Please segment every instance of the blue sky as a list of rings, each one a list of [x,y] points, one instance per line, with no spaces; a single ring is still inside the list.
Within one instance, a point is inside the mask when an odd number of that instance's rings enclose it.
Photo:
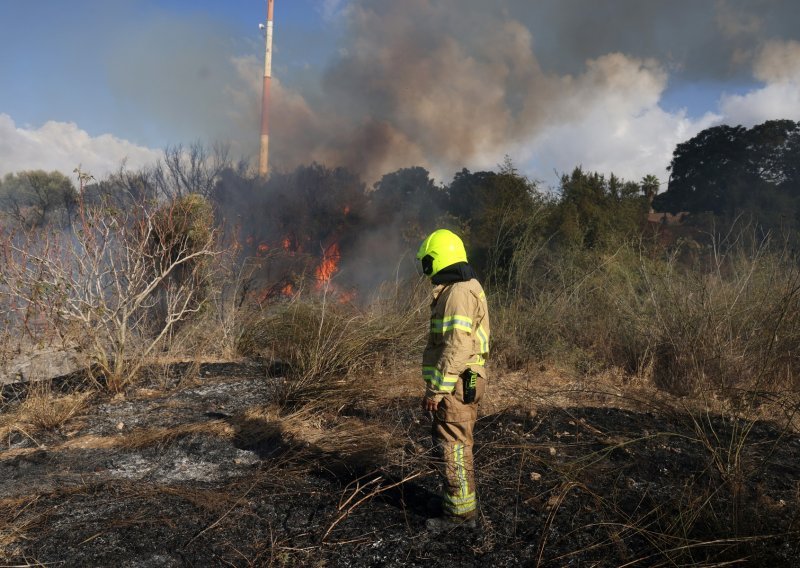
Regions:
[[[256,24],[264,20],[266,3],[262,0],[131,0],[87,1],[39,0],[35,2],[2,0],[0,4],[0,22],[4,22],[0,39],[0,75],[3,87],[0,91],[0,112],[8,114],[20,125],[40,126],[48,120],[75,122],[92,135],[99,135],[111,131],[141,144],[159,146],[182,141],[171,136],[168,128],[160,129],[152,126],[141,131],[126,132],[130,118],[126,104],[109,86],[109,68],[114,65],[113,54],[104,47],[120,42],[120,38],[133,37],[160,21],[181,23],[189,29],[196,24],[199,34],[206,34],[212,27],[214,40],[224,39],[226,53],[261,54],[261,36]],[[282,53],[291,53],[291,58],[276,63],[282,70],[306,63],[324,64],[324,42],[332,42],[331,26],[323,22],[323,5],[315,0],[277,1],[276,18],[280,23],[276,39],[276,49]],[[144,115],[139,122],[149,122]]]
[[[748,125],[772,118],[800,119],[800,5],[790,0],[499,0],[494,3],[471,0],[276,0],[275,33],[274,165],[284,168],[312,160],[355,167],[369,179],[398,167],[422,164],[444,180],[463,165],[472,169],[494,167],[507,153],[531,176],[546,180],[576,165],[633,178],[653,172],[663,179],[673,146],[707,127],[724,122]],[[0,173],[32,168],[71,170],[70,164],[85,163],[103,176],[126,158],[131,168],[153,161],[168,144],[226,141],[238,155],[252,157],[257,139],[262,38],[256,25],[265,18],[265,0],[0,0]]]

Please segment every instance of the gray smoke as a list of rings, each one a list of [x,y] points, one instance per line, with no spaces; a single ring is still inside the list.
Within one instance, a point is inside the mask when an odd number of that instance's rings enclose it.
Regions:
[[[536,43],[537,53],[546,67],[558,72],[578,73],[585,61],[605,53],[619,52],[644,58],[653,57],[671,67],[683,79],[711,81],[748,77],[750,61],[765,38],[790,39],[796,36],[796,27],[800,19],[800,5],[790,0],[618,0],[611,2],[594,2],[583,0],[544,0],[536,2],[514,2],[510,13],[528,25],[538,39]]]
[[[202,139],[213,141],[223,140],[234,143],[236,150],[249,152],[251,148],[238,145],[245,125],[239,118],[240,111],[232,104],[230,87],[242,81],[230,60],[238,46],[232,41],[233,31],[204,16],[191,16],[178,20],[164,14],[157,14],[146,25],[107,44],[107,75],[118,104],[132,116],[148,117],[139,123],[131,122],[126,127],[140,136],[157,137],[171,144]]]
[[[749,77],[765,41],[793,37],[800,22],[800,4],[778,0],[673,0],[597,2],[593,0],[502,0],[495,2],[469,0],[352,0],[342,12],[347,24],[337,54],[325,70],[314,91],[307,82],[299,92],[283,92],[274,105],[278,111],[273,138],[275,162],[287,168],[310,159],[351,167],[371,180],[392,169],[421,164],[440,174],[462,167],[492,167],[541,131],[568,121],[580,120],[595,98],[622,96],[638,88],[652,106],[667,86],[667,70],[671,81],[735,81]]]
[[[298,36],[305,32],[277,21],[271,156],[273,165],[283,170],[312,161],[351,167],[370,182],[395,168],[424,165],[442,180],[464,166],[474,169],[495,167],[507,153],[517,160],[529,160],[533,154],[552,161],[548,148],[530,147],[530,141],[563,125],[577,123],[602,106],[636,117],[657,105],[665,89],[691,82],[727,82],[733,85],[752,80],[754,65],[762,66],[764,45],[796,39],[800,25],[800,3],[789,0],[494,0],[340,0],[324,2],[324,7],[335,19],[327,39],[338,38],[338,44],[326,47],[327,63],[315,63],[305,71],[292,62],[300,43],[315,44],[319,39]],[[174,143],[196,139],[230,141],[236,154],[257,156],[262,48],[255,33],[245,44],[219,22],[200,15],[179,20],[164,11],[142,28],[125,31],[104,44],[110,79],[121,108],[129,116],[148,115],[150,121],[128,121],[128,131]],[[678,136],[692,135],[691,128],[669,124],[675,135],[664,143],[673,148]],[[612,164],[616,156],[599,156],[590,166]],[[649,151],[662,156],[667,149],[659,147]],[[771,77],[780,73],[766,70],[762,75]]]

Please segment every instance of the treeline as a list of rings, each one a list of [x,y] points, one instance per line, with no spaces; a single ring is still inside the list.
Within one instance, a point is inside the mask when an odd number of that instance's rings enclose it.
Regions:
[[[295,171],[274,173],[266,182],[248,172],[247,163],[234,161],[224,146],[207,148],[199,144],[167,148],[158,164],[138,171],[121,170],[103,180],[84,178],[80,188],[60,172],[30,171],[8,174],[0,182],[0,212],[7,223],[27,227],[68,226],[74,221],[79,197],[87,204],[114,203],[118,205],[198,194],[216,203],[220,218],[243,226],[260,243],[288,237],[310,250],[334,238],[350,241],[350,232],[398,227],[409,243],[441,223],[466,233],[483,262],[495,265],[509,259],[509,249],[499,250],[498,243],[514,235],[524,223],[529,231],[532,217],[554,243],[592,248],[607,245],[641,231],[650,200],[655,212],[690,212],[690,224],[705,232],[744,219],[764,231],[791,233],[800,227],[800,124],[787,120],[769,122],[752,128],[719,126],[704,131],[676,148],[670,167],[671,175],[665,191],[659,194],[660,181],[652,175],[635,182],[579,169],[562,176],[556,193],[545,192],[506,161],[494,171],[470,172],[464,168],[446,183],[435,183],[425,169],[416,166],[389,173],[369,188],[352,171],[315,164],[299,167]]]
[[[335,240],[345,252],[368,236],[391,241],[400,247],[413,247],[427,233],[439,226],[450,227],[465,236],[480,272],[507,273],[515,250],[525,239],[546,238],[554,245],[591,248],[604,247],[640,233],[647,210],[647,177],[640,184],[577,169],[562,178],[558,195],[542,191],[537,184],[518,172],[509,160],[494,171],[472,172],[463,168],[448,184],[436,183],[423,167],[406,168],[387,174],[369,188],[358,176],[345,169],[313,164],[287,172],[274,172],[267,181],[252,175],[242,163],[234,164],[220,147],[209,151],[198,144],[187,149],[179,147],[166,149],[162,162],[149,169],[130,171],[123,169],[99,181],[84,175],[80,189],[60,172],[28,171],[8,175],[0,181],[0,211],[7,226],[66,228],[75,221],[79,202],[88,207],[113,207],[121,210],[134,204],[156,203],[197,194],[214,204],[218,222],[240,231],[240,241],[250,243],[248,254],[257,248],[279,246],[317,254]]]

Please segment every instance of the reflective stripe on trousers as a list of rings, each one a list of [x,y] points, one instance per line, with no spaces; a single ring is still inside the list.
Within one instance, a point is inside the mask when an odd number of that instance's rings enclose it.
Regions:
[[[472,444],[472,432],[474,425],[474,421],[455,422],[446,422],[435,420],[433,427],[433,436],[438,452],[439,462],[438,466],[443,484],[442,504],[445,513],[460,516],[468,515],[476,509],[477,504],[474,475]]]

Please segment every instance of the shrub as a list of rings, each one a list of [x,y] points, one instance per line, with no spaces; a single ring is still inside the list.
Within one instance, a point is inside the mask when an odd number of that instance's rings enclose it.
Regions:
[[[165,270],[169,267],[175,265],[169,276],[169,281],[178,286],[190,286],[194,288],[195,296],[192,307],[195,308],[204,301],[209,292],[208,288],[210,272],[211,256],[202,253],[215,239],[214,213],[210,202],[199,194],[189,194],[177,198],[163,205],[153,214],[152,229],[147,227],[151,254],[158,270]]]

